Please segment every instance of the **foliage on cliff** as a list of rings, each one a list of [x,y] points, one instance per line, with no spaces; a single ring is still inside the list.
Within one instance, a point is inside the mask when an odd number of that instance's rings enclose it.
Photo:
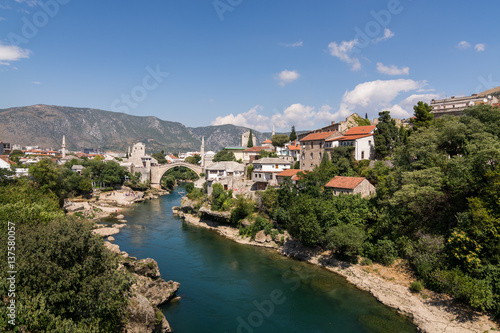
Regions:
[[[389,118],[387,149],[381,155],[392,154],[393,169],[378,161],[372,169],[364,162],[354,162],[345,148],[334,149],[331,160],[326,159],[314,170],[304,175],[296,186],[286,182],[279,190],[267,190],[261,212],[268,214],[280,227],[284,228],[307,245],[334,249],[338,256],[351,257],[359,254],[385,264],[391,264],[397,257],[406,259],[427,288],[445,292],[480,310],[489,310],[500,316],[500,109],[481,105],[466,109],[465,116],[436,119],[422,116],[418,128],[410,131],[409,136],[399,141]],[[377,187],[377,198],[365,199],[351,195],[334,196],[323,186],[335,175],[365,176]]]
[[[91,224],[69,219],[59,207],[59,198],[49,189],[25,179],[0,183],[0,218],[2,231],[0,235],[1,269],[0,289],[4,296],[0,310],[0,330],[9,331],[13,328],[7,322],[7,306],[12,298],[16,300],[16,326],[30,332],[66,331],[83,332],[97,331],[104,332],[119,332],[127,304],[127,297],[130,284],[127,274],[117,269],[117,263],[114,257],[105,249],[102,238],[91,234]],[[15,257],[16,297],[7,297],[10,284],[6,275],[10,270],[7,266],[7,222],[15,223]]]

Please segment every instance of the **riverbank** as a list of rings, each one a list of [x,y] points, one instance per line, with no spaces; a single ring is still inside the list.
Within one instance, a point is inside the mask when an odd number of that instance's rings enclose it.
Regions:
[[[163,195],[169,194],[169,192],[164,190],[152,189],[145,191],[135,191],[126,186],[123,186],[115,191],[101,192],[95,192],[91,199],[84,199],[82,198],[67,200],[65,202],[64,208],[69,215],[75,215],[95,221],[108,217],[115,216],[120,216],[123,210],[132,206],[133,204],[149,200],[155,199]]]
[[[496,330],[498,326],[488,316],[469,309],[446,296],[425,290],[418,294],[410,292],[409,283],[413,280],[411,275],[401,263],[388,267],[374,264],[365,266],[338,261],[332,257],[330,252],[306,248],[299,242],[293,239],[285,233],[282,245],[272,240],[262,242],[252,241],[248,237],[240,236],[237,228],[200,218],[174,209],[174,213],[192,225],[216,231],[217,233],[238,243],[255,246],[271,248],[283,255],[308,262],[317,266],[321,266],[346,278],[351,283],[360,289],[368,291],[382,303],[396,309],[401,313],[411,318],[422,332],[487,332]]]

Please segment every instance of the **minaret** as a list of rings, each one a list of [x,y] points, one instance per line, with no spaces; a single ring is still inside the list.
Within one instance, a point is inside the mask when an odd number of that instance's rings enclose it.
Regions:
[[[275,126],[273,123],[272,136],[275,136]]]
[[[205,146],[204,137],[202,137],[201,152],[201,165],[203,169],[205,165]]]
[[[128,148],[128,155],[127,153],[128,159],[130,159],[131,155],[131,149],[129,145]]]
[[[62,145],[62,158],[64,159],[66,156],[66,150],[65,137],[63,134]]]

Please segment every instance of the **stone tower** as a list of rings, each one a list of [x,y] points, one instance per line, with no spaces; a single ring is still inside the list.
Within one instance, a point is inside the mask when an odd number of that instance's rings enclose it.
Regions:
[[[272,137],[275,136],[275,126],[273,123],[272,136]]]
[[[63,135],[62,144],[62,158],[65,158],[66,156],[66,148],[65,139],[65,135]]]
[[[204,137],[202,137],[201,150],[200,148],[201,158],[201,167],[204,168],[205,166],[205,146]]]

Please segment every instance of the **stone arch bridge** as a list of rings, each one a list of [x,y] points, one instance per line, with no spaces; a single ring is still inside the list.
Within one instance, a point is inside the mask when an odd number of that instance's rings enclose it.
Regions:
[[[161,180],[163,176],[167,171],[176,167],[185,167],[193,171],[201,178],[200,174],[204,171],[202,167],[188,163],[184,162],[176,162],[164,165],[156,166],[151,166],[150,181],[151,187],[159,189],[161,188]]]

